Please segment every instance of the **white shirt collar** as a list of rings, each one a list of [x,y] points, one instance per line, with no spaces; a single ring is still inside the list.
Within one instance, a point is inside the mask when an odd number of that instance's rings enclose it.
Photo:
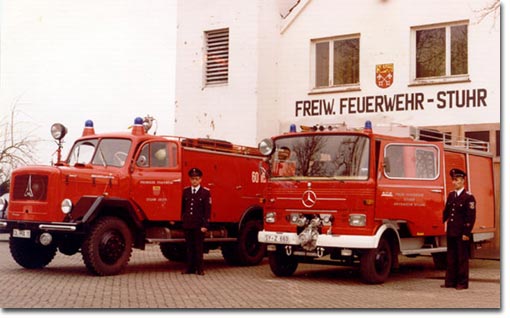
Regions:
[[[455,190],[457,194],[457,196],[461,196],[459,195],[463,192],[461,191],[464,191],[464,188],[459,189],[461,190]]]
[[[196,187],[191,187],[193,193],[194,191],[194,193],[198,192],[199,188],[200,190],[200,185]]]

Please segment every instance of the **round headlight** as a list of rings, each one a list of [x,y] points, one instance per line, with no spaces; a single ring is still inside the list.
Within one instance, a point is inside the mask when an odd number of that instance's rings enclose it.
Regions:
[[[63,125],[59,123],[56,123],[51,126],[51,134],[54,139],[58,140],[62,140],[67,133],[67,128]]]
[[[263,155],[268,156],[272,154],[274,150],[274,143],[272,139],[263,139],[259,144],[258,148],[259,148],[260,153]]]
[[[64,199],[61,204],[61,209],[64,214],[67,214],[71,212],[73,205],[71,200],[69,199]]]

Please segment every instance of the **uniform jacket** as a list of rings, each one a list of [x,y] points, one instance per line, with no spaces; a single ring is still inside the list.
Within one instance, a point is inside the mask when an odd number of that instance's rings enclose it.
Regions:
[[[211,196],[209,190],[201,186],[196,194],[192,194],[191,187],[187,187],[183,190],[182,201],[181,217],[183,224],[183,229],[194,229],[203,227],[207,228],[210,216],[211,208]]]
[[[473,228],[476,217],[476,202],[474,196],[464,189],[457,197],[455,191],[451,191],[448,196],[446,204],[443,213],[443,222],[447,222],[447,236],[460,236],[464,235],[469,236]]]

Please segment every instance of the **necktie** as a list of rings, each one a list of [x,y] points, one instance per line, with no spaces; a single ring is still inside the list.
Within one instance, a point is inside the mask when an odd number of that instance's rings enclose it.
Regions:
[[[196,189],[192,189],[192,194],[195,194],[196,193]]]

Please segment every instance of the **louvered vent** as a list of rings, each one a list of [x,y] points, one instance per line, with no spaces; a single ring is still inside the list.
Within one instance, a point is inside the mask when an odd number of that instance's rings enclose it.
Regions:
[[[207,85],[216,84],[228,83],[229,48],[229,29],[221,29],[219,30],[209,31],[205,33],[206,43],[206,71],[205,69],[206,76],[205,80]]]

